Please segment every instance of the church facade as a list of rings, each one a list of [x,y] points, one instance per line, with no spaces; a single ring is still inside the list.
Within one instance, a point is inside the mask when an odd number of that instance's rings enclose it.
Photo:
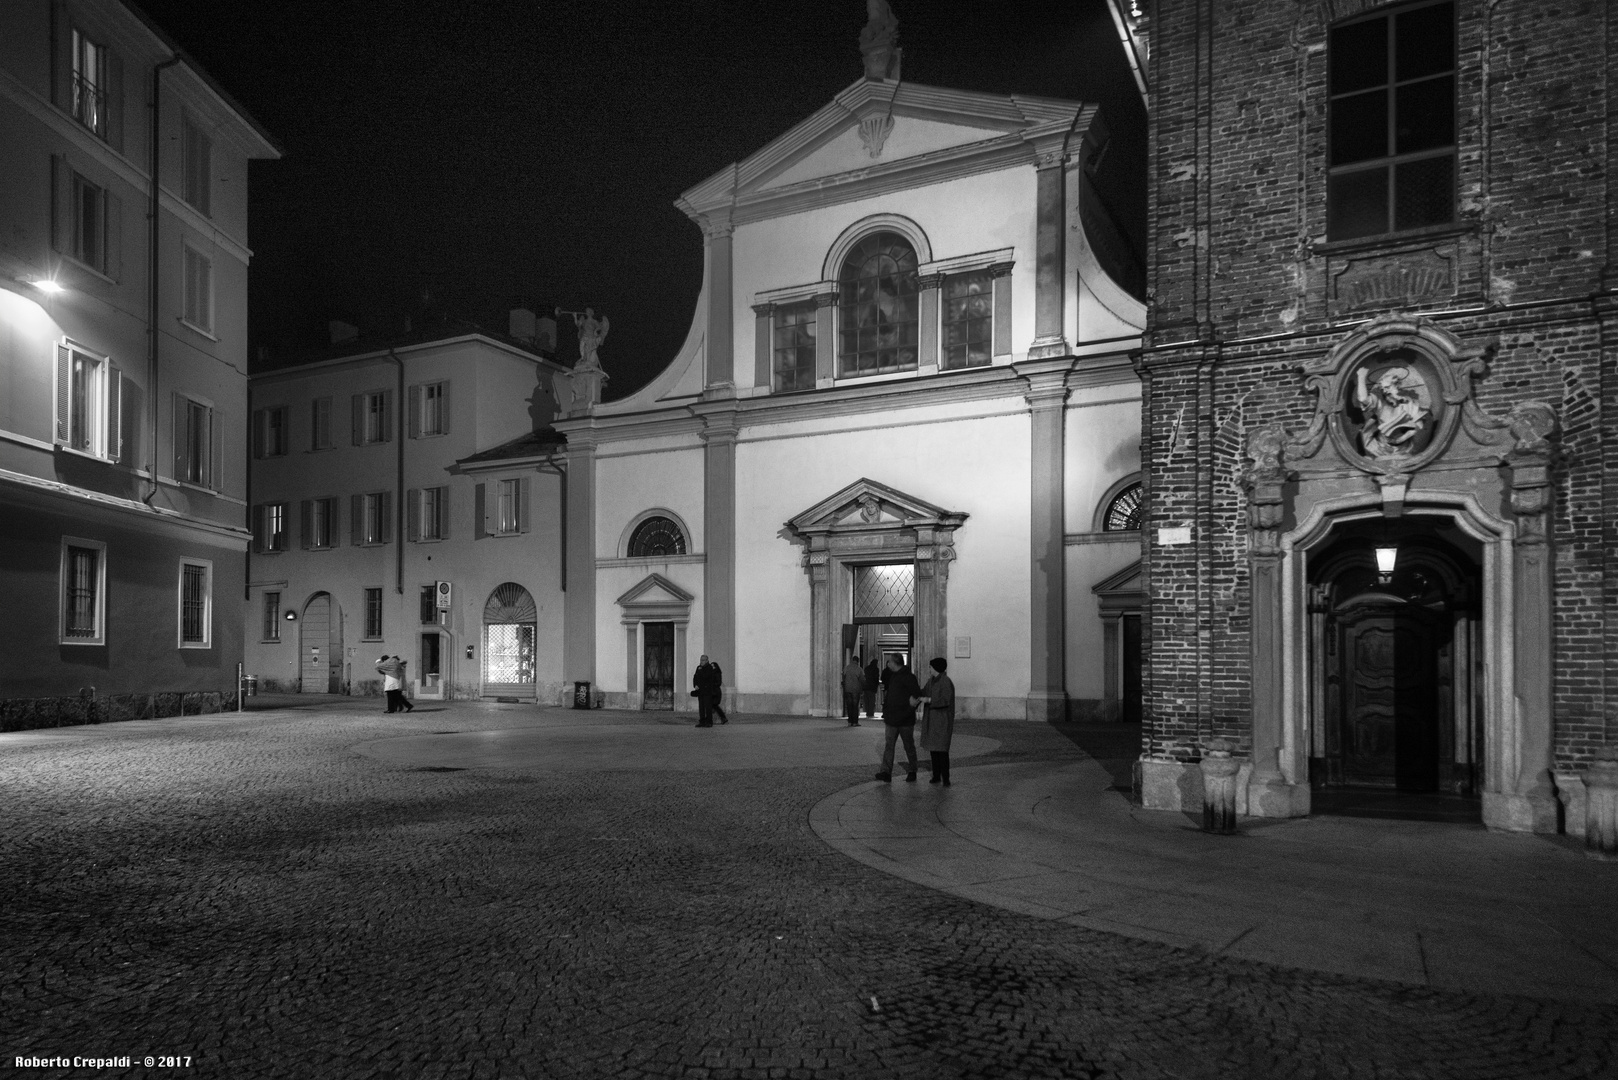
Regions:
[[[594,682],[611,706],[686,709],[692,669],[704,653],[722,665],[728,703],[744,712],[822,715],[841,713],[840,673],[849,658],[897,656],[916,667],[946,656],[967,716],[1048,718],[1121,712],[1131,686],[1128,650],[1138,618],[1140,386],[1129,357],[1144,324],[1144,304],[1122,284],[1119,237],[1092,190],[1087,169],[1107,137],[1096,107],[1073,101],[964,92],[903,82],[881,40],[866,43],[867,73],[819,111],[744,161],[726,166],[678,200],[703,234],[706,270],[686,344],[650,385],[618,401],[599,401],[600,372],[574,373],[574,406],[555,424],[567,441],[566,679]]]
[[[1231,755],[1240,762],[1239,811],[1294,817],[1352,790],[1474,801],[1485,825],[1512,831],[1585,831],[1587,784],[1612,786],[1611,767],[1598,763],[1618,741],[1618,564],[1612,524],[1618,513],[1618,235],[1614,232],[1615,121],[1611,103],[1618,17],[1604,5],[1529,8],[1467,0],[1161,3],[1132,29],[1151,43],[1151,311],[1144,347],[1146,672],[1141,794],[1147,807],[1180,808],[1201,803],[1200,760]]]

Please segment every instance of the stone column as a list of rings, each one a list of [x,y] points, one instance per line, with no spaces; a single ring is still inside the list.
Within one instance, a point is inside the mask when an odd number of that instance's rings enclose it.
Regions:
[[[811,691],[810,714],[814,716],[831,716],[830,683],[833,660],[831,654],[831,607],[830,588],[831,556],[824,546],[824,538],[816,538],[802,556],[802,564],[810,579],[811,597],[810,655],[811,659]]]
[[[924,682],[928,663],[934,657],[948,657],[947,594],[949,563],[955,558],[950,530],[922,527],[917,529],[918,541],[915,558],[915,638],[912,668]]]
[[[1030,360],[1063,356],[1072,351],[1064,336],[1066,153],[1064,147],[1066,135],[1066,131],[1036,141],[1037,202],[1035,261],[1035,339],[1027,352]]]
[[[596,642],[595,456],[596,444],[589,429],[578,429],[567,432],[566,467],[566,590],[564,600],[564,677],[568,682],[585,681],[595,682]],[[571,686],[564,689],[571,695]]]
[[[1065,528],[1064,500],[1065,404],[1071,357],[1062,356],[1057,359],[1020,364],[1017,371],[1029,381],[1025,396],[1030,408],[1030,455],[1031,477],[1030,506],[1030,656],[1029,690],[1026,705],[1028,718],[1045,721],[1066,719],[1065,664]]]
[[[726,698],[734,701],[734,687],[738,674],[735,668],[735,447],[738,429],[734,400],[724,410],[704,413],[705,430],[700,434],[705,446],[704,502],[705,563],[704,568],[704,652],[720,665],[727,678]]]
[[[706,324],[704,386],[734,383],[732,240],[733,228],[729,208],[709,212],[699,222],[705,237],[709,267]]]
[[[755,320],[754,386],[773,393],[773,317],[774,305],[770,303],[752,305]]]
[[[940,320],[943,274],[928,274],[917,279],[920,287],[918,314],[918,375],[935,374],[942,366],[943,362],[940,347]]]

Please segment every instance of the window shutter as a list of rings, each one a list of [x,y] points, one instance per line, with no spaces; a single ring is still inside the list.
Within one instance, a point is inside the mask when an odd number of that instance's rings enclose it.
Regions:
[[[392,492],[383,492],[378,496],[380,504],[380,542],[384,544],[390,543],[393,538],[393,519]]]
[[[123,460],[122,447],[122,380],[121,371],[109,361],[107,365],[106,378],[106,431],[105,454],[108,460],[116,462]]]
[[[121,153],[124,149],[124,62],[122,57],[114,52],[109,52],[107,59],[107,98],[106,137],[110,146]]]
[[[366,541],[363,532],[364,506],[364,495],[353,495],[351,499],[351,545],[360,546]]]
[[[73,219],[72,206],[72,171],[63,155],[52,155],[52,246],[57,252],[69,253],[72,248],[71,232]]]
[[[328,539],[331,547],[335,548],[339,546],[340,540],[340,508],[341,502],[340,498],[333,497],[325,500],[328,518]]]
[[[300,548],[306,550],[312,546],[312,508],[313,504],[311,500],[302,500],[300,504]]]
[[[519,479],[518,490],[518,532],[527,533],[530,528],[530,514],[529,510],[530,502],[531,478],[524,476]]]
[[[71,30],[66,3],[54,3],[52,7],[51,33],[52,85],[52,99],[57,106],[65,111],[72,109],[71,82]]]
[[[382,407],[380,441],[385,443],[393,440],[393,402],[394,392],[386,389],[382,394]]]
[[[439,432],[446,435],[450,433],[451,427],[451,411],[450,382],[447,380],[440,384],[440,425]]]
[[[353,445],[362,445],[364,441],[364,431],[365,416],[364,412],[365,400],[365,395],[357,394],[352,396],[352,439]]]
[[[251,507],[251,524],[253,551],[261,554],[265,552],[264,537],[264,506],[260,504]]]
[[[409,489],[406,494],[405,514],[406,518],[406,539],[412,542],[419,540],[420,536],[420,515],[421,506],[420,491],[416,489]]]
[[[176,482],[184,478],[187,449],[186,399],[178,392],[171,394],[173,422],[173,468],[172,477]]]
[[[252,411],[250,425],[251,454],[254,459],[261,459],[265,457],[267,444],[267,429],[268,421],[267,410],[261,409]]]
[[[437,518],[438,534],[441,539],[446,540],[450,539],[452,516],[449,508],[451,486],[445,485],[438,489],[439,494],[437,502]]]
[[[320,398],[312,401],[312,438],[311,449],[326,449],[333,446],[331,427],[332,427],[332,398]]]
[[[477,483],[474,490],[474,519],[475,539],[483,539],[491,533],[488,517],[488,502],[486,494],[486,483]]]
[[[123,235],[121,199],[107,191],[105,199],[106,212],[105,219],[105,242],[103,248],[105,263],[104,272],[115,280],[122,280]]]
[[[225,486],[224,461],[223,422],[216,415],[215,410],[210,408],[206,412],[206,425],[208,429],[210,443],[206,485],[215,491],[223,491]]]
[[[422,387],[418,385],[413,385],[408,388],[407,417],[409,438],[420,438],[421,432],[421,409]]]
[[[60,445],[69,442],[69,415],[71,392],[71,351],[64,345],[58,344],[56,348],[56,379],[55,383],[56,419],[54,442]]]

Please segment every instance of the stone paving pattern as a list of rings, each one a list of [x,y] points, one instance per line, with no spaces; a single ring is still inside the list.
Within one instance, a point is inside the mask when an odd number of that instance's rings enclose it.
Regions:
[[[562,710],[464,704],[392,718],[373,703],[108,726],[80,739],[45,732],[0,738],[4,825],[0,832],[0,1057],[134,1054],[137,1066],[144,1054],[192,1054],[192,1076],[852,1078],[1501,1078],[1618,1076],[1618,1009],[1572,1003],[1450,992],[1280,968],[1110,935],[979,905],[881,873],[833,851],[809,830],[807,810],[826,795],[869,779],[870,765],[713,771],[540,768],[449,770],[392,766],[348,749],[390,735],[585,723]],[[1000,742],[976,763],[1079,758],[1082,751],[1045,724],[964,722],[961,731]],[[974,783],[973,767],[952,770],[957,787]],[[723,727],[690,738],[725,738]]]

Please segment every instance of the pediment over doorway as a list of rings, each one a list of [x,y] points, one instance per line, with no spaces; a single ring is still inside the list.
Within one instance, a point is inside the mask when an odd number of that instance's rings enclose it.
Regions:
[[[867,478],[862,478],[796,515],[786,523],[788,530],[802,537],[847,533],[889,532],[917,528],[952,530],[964,523],[968,517],[966,513],[949,511],[930,502]]]
[[[1100,608],[1104,613],[1112,611],[1137,611],[1143,606],[1145,595],[1142,562],[1138,560],[1098,581],[1092,586],[1092,592],[1098,599]]]
[[[615,603],[621,608],[625,622],[648,621],[688,621],[691,606],[695,596],[659,573],[651,573],[618,597]]]

